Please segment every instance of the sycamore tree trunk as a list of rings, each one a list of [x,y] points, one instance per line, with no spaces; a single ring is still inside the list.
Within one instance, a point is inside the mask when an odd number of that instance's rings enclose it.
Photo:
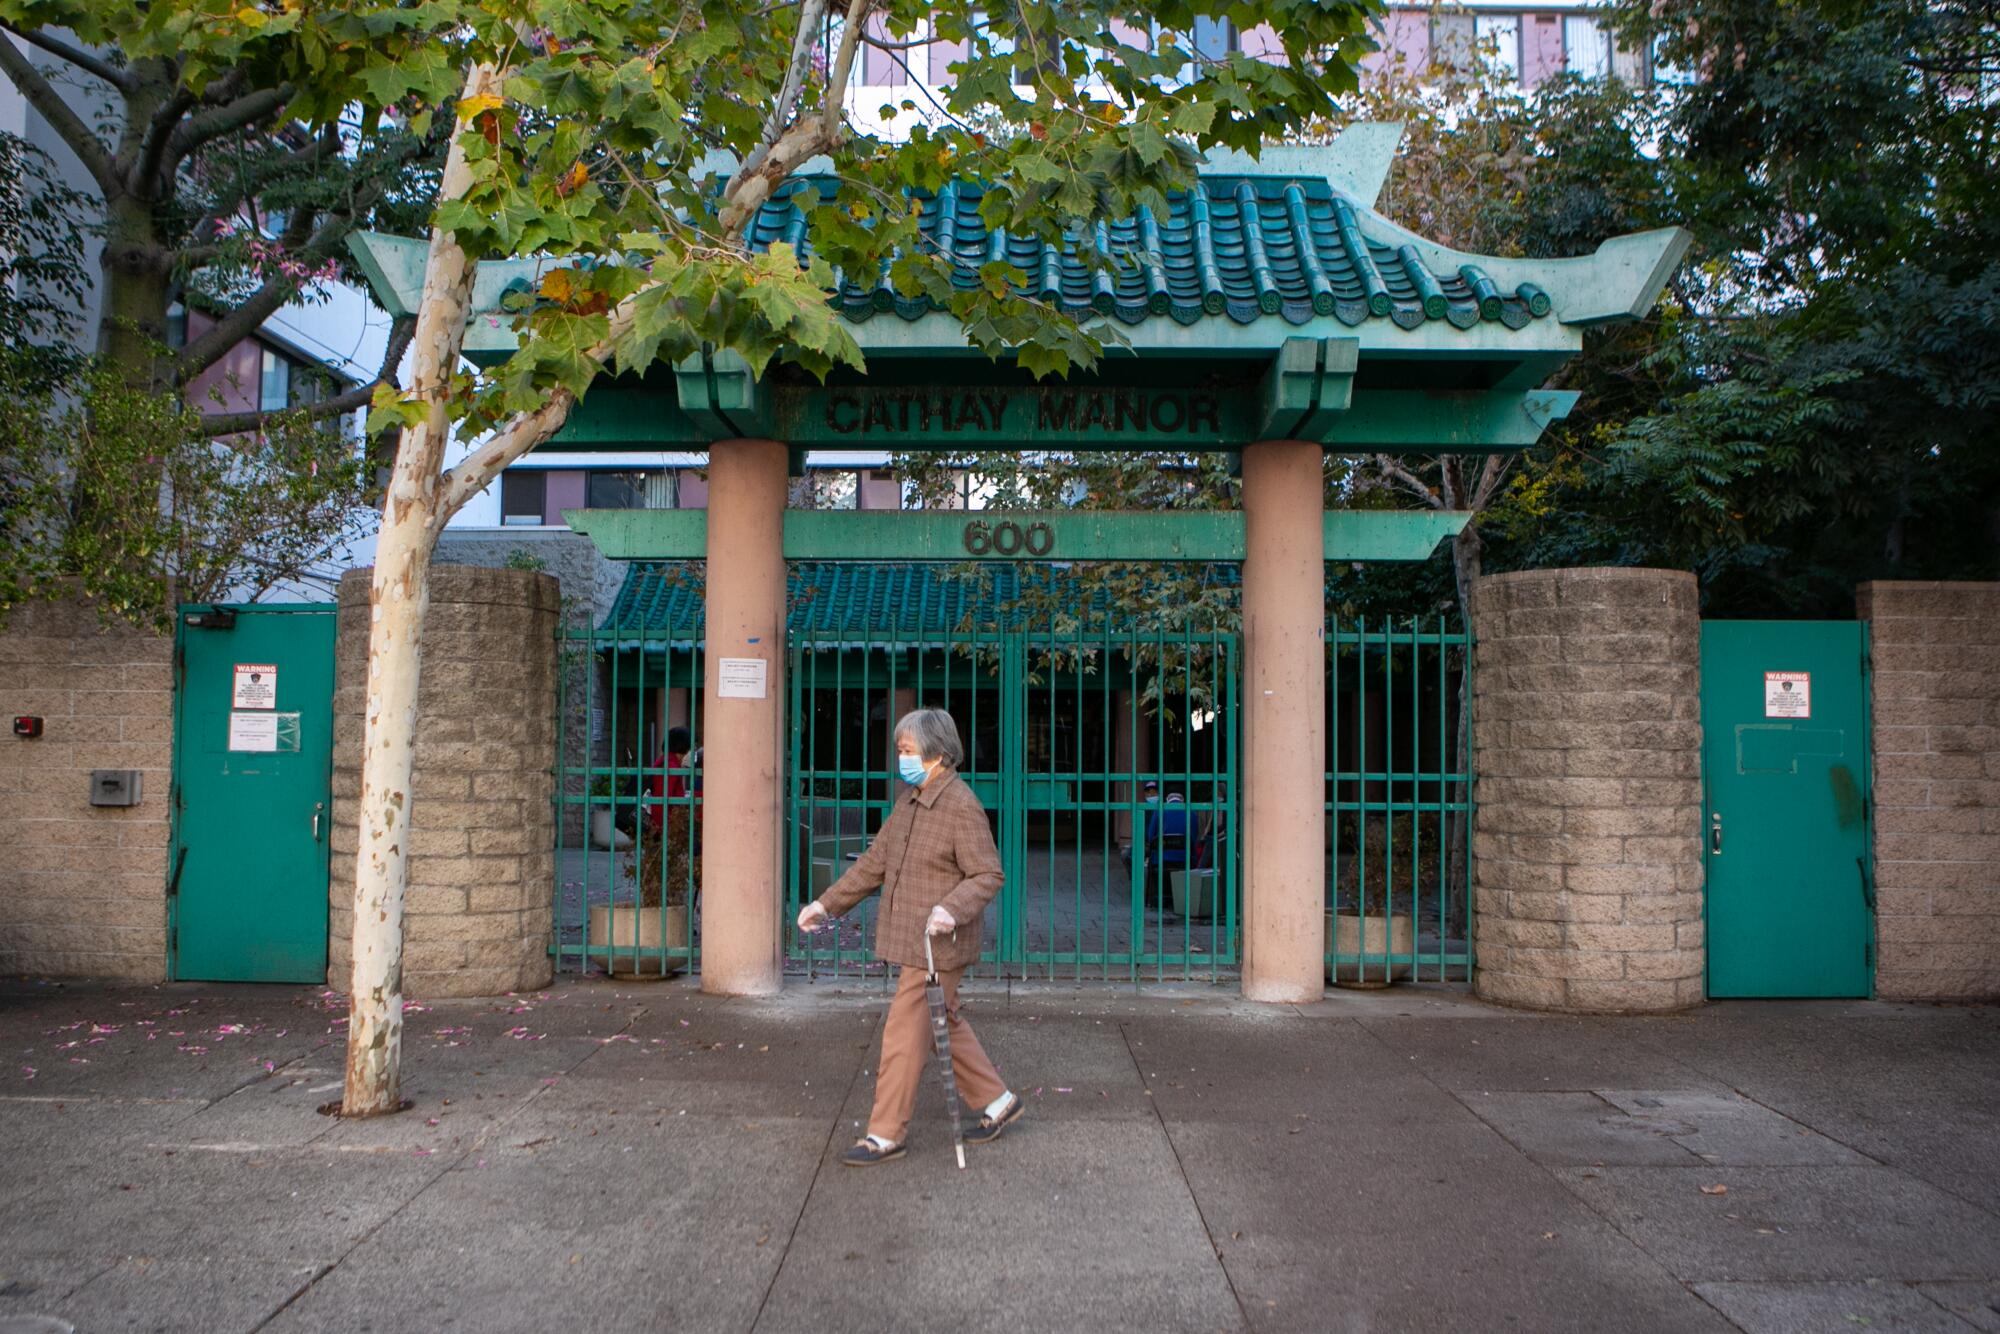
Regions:
[[[428,572],[440,519],[441,464],[452,427],[445,392],[460,359],[476,269],[449,231],[433,229],[413,350],[409,396],[426,404],[424,420],[402,431],[385,502],[371,586],[371,612],[352,933],[351,1003],[342,1115],[375,1115],[401,1110],[399,1067],[402,1014],[403,901],[407,884],[412,777],[422,631],[428,600]],[[464,153],[454,137],[440,185],[440,201],[463,197],[472,182]],[[467,100],[498,88],[499,71],[485,65],[475,68],[464,87]]]

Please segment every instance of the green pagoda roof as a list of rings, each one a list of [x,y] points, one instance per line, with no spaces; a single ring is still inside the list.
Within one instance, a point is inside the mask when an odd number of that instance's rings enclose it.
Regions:
[[[1363,210],[1321,177],[1224,175],[1202,177],[1194,190],[1170,194],[1165,216],[1141,208],[1130,220],[1098,225],[1092,248],[1071,242],[1060,247],[985,226],[978,211],[985,189],[974,181],[954,181],[918,200],[925,250],[951,257],[959,289],[978,288],[980,266],[997,261],[1011,263],[1028,277],[1017,289],[1075,315],[1101,314],[1131,325],[1153,315],[1186,324],[1219,316],[1243,325],[1271,315],[1298,326],[1317,316],[1332,316],[1348,327],[1376,317],[1408,329],[1438,319],[1463,329],[1484,320],[1517,329],[1552,312],[1550,294],[1531,280],[1504,287],[1478,263],[1440,267],[1400,237],[1367,234]],[[758,251],[783,242],[810,258],[814,244],[806,212],[838,188],[833,177],[794,178],[761,206],[746,235]],[[833,302],[846,318],[859,322],[887,312],[912,320],[942,308],[928,297],[906,297],[891,287],[887,264],[869,279],[842,274]],[[1115,260],[1111,268],[1092,268],[1084,259],[1088,247]]]
[[[1123,259],[1107,271],[1086,266],[1073,243],[1060,248],[986,228],[977,213],[982,185],[961,179],[920,200],[925,241],[955,258],[959,285],[974,285],[980,265],[1003,258],[1027,275],[1024,290],[1076,314],[1093,313],[1122,323],[1132,350],[1266,354],[1292,336],[1360,337],[1362,347],[1400,356],[1568,356],[1580,347],[1579,327],[1637,317],[1648,311],[1690,243],[1686,231],[1674,227],[1610,239],[1590,255],[1567,259],[1508,258],[1460,253],[1409,232],[1375,211],[1374,204],[1400,135],[1400,126],[1352,125],[1330,146],[1268,148],[1258,159],[1218,151],[1202,166],[1197,188],[1171,196],[1165,217],[1146,213],[1100,227],[1093,246]],[[903,296],[888,285],[887,266],[874,275],[843,274],[831,299],[851,322],[864,351],[904,356],[970,352],[956,320],[927,299]],[[505,357],[516,340],[503,304],[508,291],[532,290],[542,272],[570,261],[533,258],[483,262],[476,276],[466,353],[477,361]],[[420,300],[426,241],[364,232],[349,243],[378,300],[392,316],[414,313]],[[831,189],[830,165],[815,161],[762,205],[746,235],[758,250],[785,241],[809,256],[813,242],[805,208]]]

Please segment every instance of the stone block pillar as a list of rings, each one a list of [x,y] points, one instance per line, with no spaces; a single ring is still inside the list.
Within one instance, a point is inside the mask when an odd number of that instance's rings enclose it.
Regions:
[[[1858,589],[1858,614],[1870,627],[1877,956],[1876,995],[1886,999],[1991,999],[2000,996],[2000,583],[1878,582]]]
[[[546,986],[552,977],[553,809],[559,584],[548,575],[516,570],[434,564],[423,640],[411,816],[410,880],[405,905],[404,987],[411,998],[491,995]],[[345,992],[349,982],[371,569],[349,570],[340,583],[336,654],[329,986]]]
[[[0,635],[0,714],[41,718],[40,737],[0,736],[0,973],[160,982],[168,976],[166,882],[169,874],[171,764],[174,706],[173,637],[103,620],[92,604],[68,597],[18,604]],[[141,803],[131,807],[99,807],[89,804],[93,768],[140,770]]]
[[[1243,569],[1244,705],[1243,846],[1243,991],[1246,999],[1292,1004],[1320,999],[1325,985],[1325,724],[1324,555],[1321,447],[1297,440],[1254,443],[1243,450],[1243,505],[1246,521],[1246,558]]]
[[[702,989],[715,995],[775,995],[782,981],[781,915],[784,898],[786,585],[782,538],[789,454],[782,442],[734,439],[711,446],[709,475],[703,721]],[[725,660],[762,662],[762,695],[720,690]]]
[[[1662,1012],[1693,1006],[1704,998],[1699,666],[1700,639],[1696,582],[1691,574],[1667,570],[1613,568],[1527,571],[1482,578],[1474,591],[1475,945],[1477,995],[1496,1002],[1564,1012]]]

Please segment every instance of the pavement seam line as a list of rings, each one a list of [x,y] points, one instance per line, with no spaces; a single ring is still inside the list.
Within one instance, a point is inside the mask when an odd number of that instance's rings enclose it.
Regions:
[[[842,1099],[836,1105],[822,1147],[822,1151],[792,1224],[786,1235],[780,1257],[748,1327],[753,1333],[761,1322],[766,1308],[781,1276],[805,1213],[816,1190],[825,1167],[827,1157],[839,1128],[845,1107],[869,1062],[868,1054],[873,1045],[872,1040],[862,1050]]]
[[[1156,1098],[1148,1098],[1163,1136],[1174,1159],[1178,1173],[1213,1253],[1230,1294],[1237,1307],[1245,1329],[1254,1329],[1255,1325],[1234,1280],[1198,1197],[1188,1177],[1184,1162]],[[1132,1047],[1126,1021],[1119,1021],[1118,1026],[1120,1038],[1126,1048],[1143,1093],[1149,1087],[1144,1069]]]
[[[493,1125],[476,1133],[459,1154],[445,1163],[404,1200],[329,1262],[289,1297],[250,1328],[249,1334],[257,1334],[303,1297],[321,1281],[444,1178],[460,1168],[464,1161],[489,1142],[489,1137],[526,1110],[549,1086],[545,1084],[534,1088]],[[565,1077],[605,1048],[600,1041],[560,1073]],[[625,1033],[649,1011],[643,1004],[634,1008],[617,1032]]]
[[[1416,1072],[1452,1102],[1460,1105],[1473,1120],[1516,1154],[1533,1169],[1547,1177],[1568,1197],[1583,1207],[1658,1269],[1666,1279],[1736,1329],[1745,1329],[1697,1291],[1693,1281],[1684,1279],[1608,1214],[1578,1192],[1552,1169],[1537,1160],[1497,1126],[1479,1115],[1471,1103],[1458,1092],[1441,1083],[1419,1064]],[[1387,1052],[1401,1055],[1367,1021],[1356,1020],[1357,1026]],[[1583,1090],[1608,1106],[1613,1106],[1596,1090]],[[1667,1053],[1656,1053],[1678,1064],[1686,1064]],[[1554,1092],[1576,1092],[1572,1090],[1550,1090]]]
[[[1980,1201],[1961,1195],[1950,1187],[1927,1179],[1883,1159],[1839,1137],[1821,1130],[1754,1096],[1728,1079],[1705,1070],[1688,1060],[1661,1049],[1655,1044],[1647,1042],[1648,1046],[1659,1055],[1682,1064],[1712,1080],[1746,1102],[1803,1127],[1880,1167],[1898,1174],[1920,1185],[1935,1189],[1989,1216],[2000,1217],[2000,1213]]]

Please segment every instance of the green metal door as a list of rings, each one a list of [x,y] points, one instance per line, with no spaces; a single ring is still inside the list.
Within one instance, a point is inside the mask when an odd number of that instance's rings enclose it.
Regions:
[[[1862,997],[1870,994],[1872,969],[1872,892],[1870,888],[1864,626],[1856,622],[1709,621],[1702,624],[1702,712],[1704,748],[1708,993],[1716,997]]]
[[[335,615],[331,606],[183,608],[177,642],[174,837],[170,867],[170,967],[176,980],[295,982],[323,981],[327,962],[331,734]]]

